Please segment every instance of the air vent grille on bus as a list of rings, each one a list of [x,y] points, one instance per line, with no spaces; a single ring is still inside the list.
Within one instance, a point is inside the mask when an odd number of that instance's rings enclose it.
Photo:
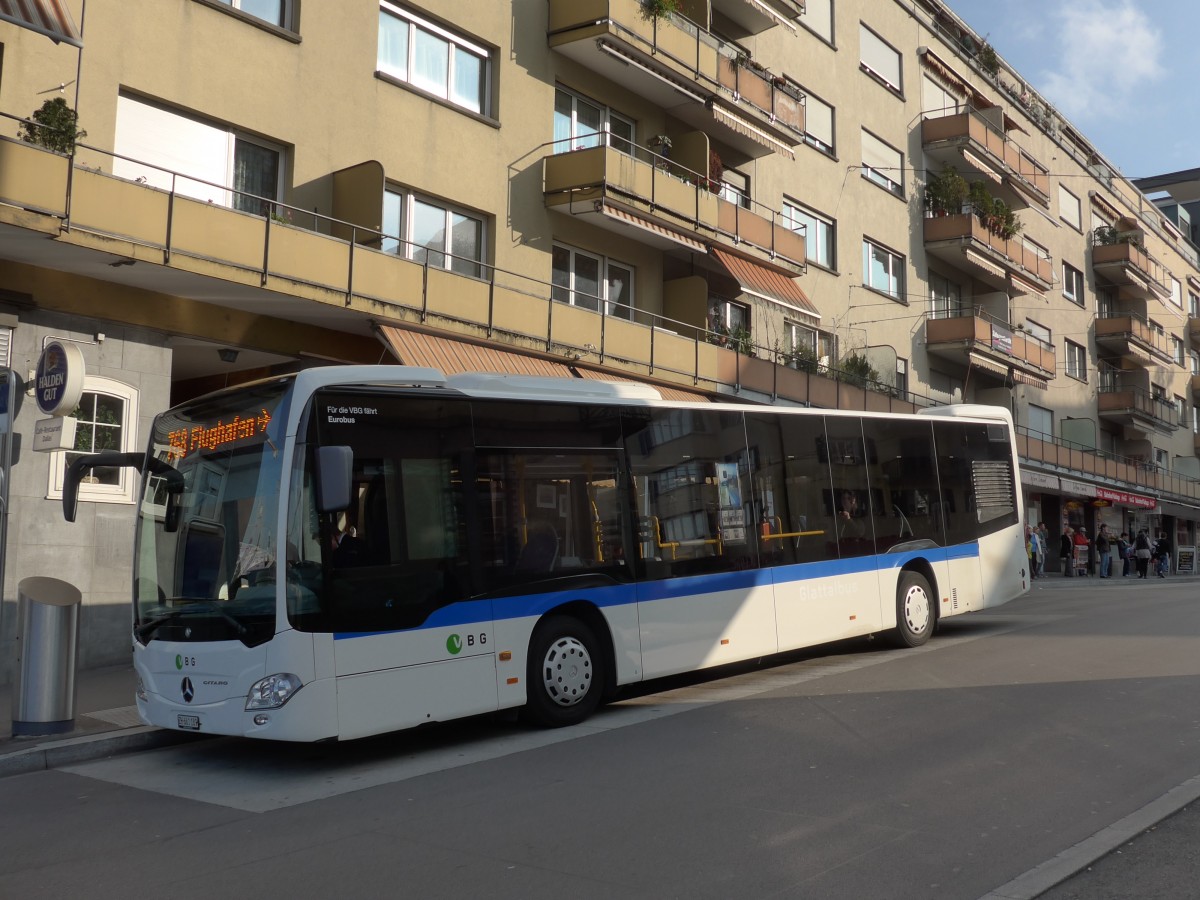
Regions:
[[[957,588],[951,588],[951,601],[952,611],[958,609],[959,603],[957,593]]]
[[[982,523],[1012,515],[1015,511],[1015,500],[1014,483],[1011,465],[1009,461],[972,460],[972,481],[978,517],[978,521]]]

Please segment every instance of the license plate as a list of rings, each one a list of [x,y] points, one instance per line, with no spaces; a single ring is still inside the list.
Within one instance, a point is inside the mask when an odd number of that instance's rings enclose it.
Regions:
[[[200,731],[200,721],[199,716],[189,715],[178,715],[177,722],[180,729],[193,730]]]

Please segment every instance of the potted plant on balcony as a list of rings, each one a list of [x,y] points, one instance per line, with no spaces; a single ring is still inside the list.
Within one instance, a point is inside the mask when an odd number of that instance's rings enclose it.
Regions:
[[[1000,68],[999,56],[989,42],[983,41],[975,55],[976,61],[983,70],[992,77],[996,77]]]
[[[665,18],[672,14],[680,13],[681,7],[681,0],[640,0],[641,12],[643,19],[650,20]]]
[[[942,172],[929,175],[925,190],[927,209],[936,216],[943,216],[961,213],[969,195],[970,187],[966,179],[961,176],[953,166],[948,166]]]
[[[866,357],[856,352],[852,352],[841,360],[840,368],[843,381],[864,388],[879,382],[879,374]]]
[[[86,136],[88,132],[77,129],[77,114],[61,96],[45,101],[39,109],[32,113],[29,119],[20,123],[18,127],[18,137],[24,142],[37,145],[62,154],[71,155],[74,151],[76,142]]]
[[[750,332],[744,325],[737,325],[732,330],[729,336],[729,342],[727,346],[731,349],[739,353],[750,356],[755,355]]]

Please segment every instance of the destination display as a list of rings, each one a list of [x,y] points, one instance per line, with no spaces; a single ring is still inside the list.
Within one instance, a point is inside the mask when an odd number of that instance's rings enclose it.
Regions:
[[[168,432],[168,460],[175,461],[201,450],[229,449],[238,445],[256,443],[264,438],[272,415],[264,408],[257,413],[235,414],[227,421],[222,418],[211,424],[200,423]]]

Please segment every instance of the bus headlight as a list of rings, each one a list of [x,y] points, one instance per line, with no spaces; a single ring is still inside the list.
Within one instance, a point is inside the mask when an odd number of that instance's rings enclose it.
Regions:
[[[245,706],[245,710],[266,709],[275,709],[283,706],[301,687],[302,683],[298,676],[288,673],[270,675],[254,683],[249,690]]]

